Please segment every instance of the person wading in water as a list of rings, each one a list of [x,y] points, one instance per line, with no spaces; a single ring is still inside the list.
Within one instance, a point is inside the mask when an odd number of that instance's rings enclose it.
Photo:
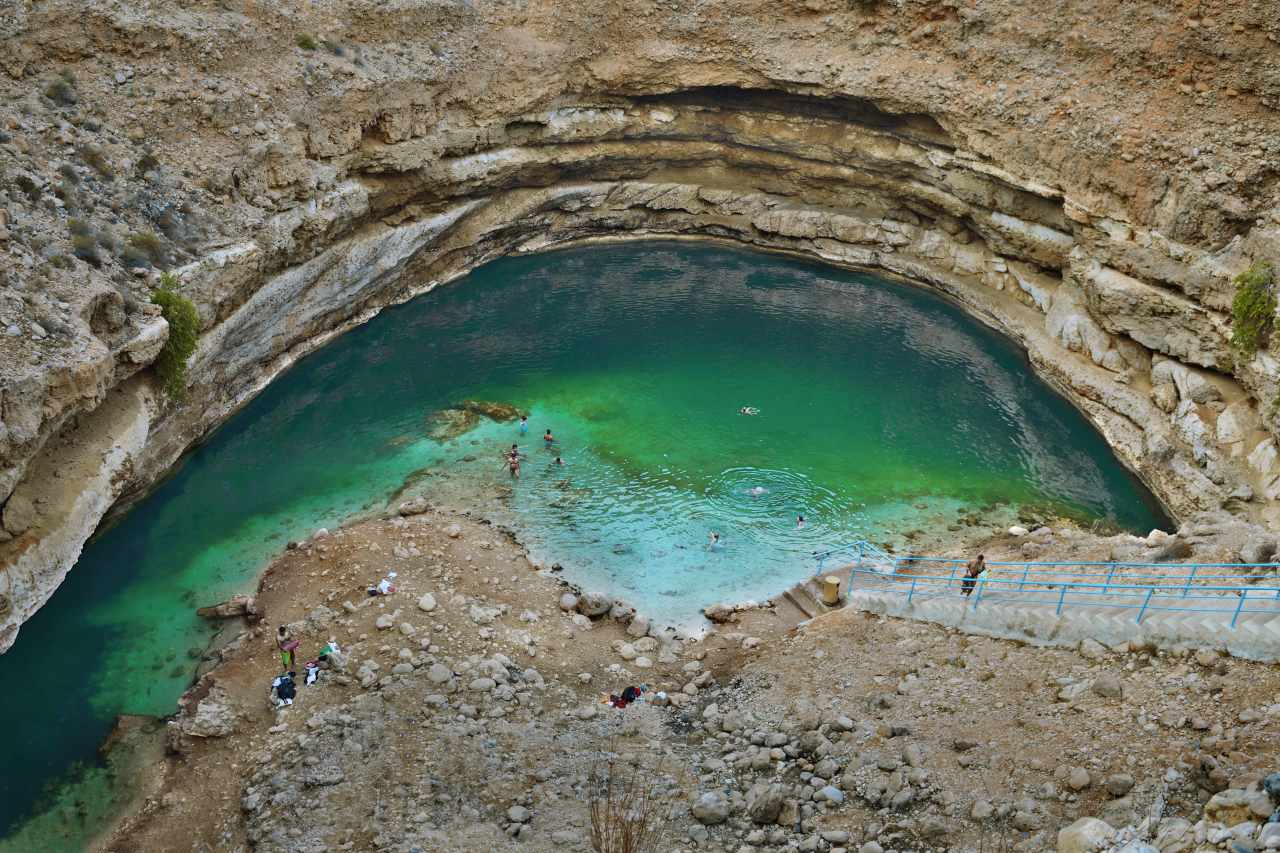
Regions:
[[[962,583],[962,594],[967,597],[971,594],[976,584],[978,578],[986,569],[984,554],[979,554],[976,558],[969,561],[966,565],[966,576]]]
[[[506,457],[506,464],[509,469],[512,478],[519,478],[520,474],[520,460],[519,453],[514,448]]]

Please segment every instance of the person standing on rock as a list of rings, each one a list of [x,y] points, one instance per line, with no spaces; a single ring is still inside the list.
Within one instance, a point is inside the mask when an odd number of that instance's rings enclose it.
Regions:
[[[986,570],[985,557],[982,553],[977,556],[966,564],[966,573],[965,578],[962,582],[962,594],[967,597],[971,594],[976,584],[978,577]]]
[[[295,650],[299,647],[299,642],[293,638],[287,626],[281,625],[278,630],[277,643],[281,655],[282,667],[286,670],[291,670],[294,666]]]

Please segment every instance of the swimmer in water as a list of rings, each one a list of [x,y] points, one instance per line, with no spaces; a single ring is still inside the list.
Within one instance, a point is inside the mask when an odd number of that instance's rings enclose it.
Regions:
[[[558,466],[564,466],[565,464],[561,456],[557,455],[553,463]]]
[[[506,463],[509,469],[511,477],[518,479],[520,475],[520,461],[518,455],[513,454],[507,457]]]
[[[723,546],[719,533],[711,532],[709,535],[709,543],[708,548],[711,550],[720,550]]]
[[[742,415],[755,415],[759,413],[759,409],[755,407],[749,406],[745,406],[740,408],[739,413]]]
[[[797,517],[796,528],[799,529],[803,529],[805,525],[806,521],[804,515],[800,515]]]
[[[550,449],[555,441],[551,431],[548,427],[543,437],[546,448]]]
[[[521,415],[519,423],[519,431],[521,435],[527,434],[528,424],[528,415]]]
[[[768,489],[761,486],[757,486],[747,490],[748,494],[754,497],[758,497],[768,493]]]

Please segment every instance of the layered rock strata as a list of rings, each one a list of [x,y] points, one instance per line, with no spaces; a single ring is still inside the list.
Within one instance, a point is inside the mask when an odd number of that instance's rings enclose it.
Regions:
[[[93,410],[105,392],[81,395],[63,416],[32,418],[26,395],[18,420],[32,424],[17,442],[7,407],[2,491],[25,540],[0,545],[0,592],[8,601],[0,647],[11,645],[18,624],[56,588],[86,534],[117,493],[139,494],[195,442],[302,355],[383,308],[438,286],[497,256],[593,239],[667,236],[719,239],[881,272],[938,290],[1023,344],[1033,367],[1079,407],[1176,517],[1223,506],[1265,524],[1280,518],[1280,457],[1273,436],[1280,367],[1265,348],[1246,361],[1229,349],[1232,278],[1252,262],[1280,254],[1280,208],[1275,207],[1276,154],[1267,141],[1280,81],[1187,30],[1224,27],[1242,46],[1276,37],[1265,11],[1199,12],[1194,26],[1154,17],[1168,42],[1142,61],[1115,50],[1111,82],[1098,81],[1102,62],[1080,42],[1114,40],[1083,20],[1066,36],[1036,24],[1018,33],[989,16],[921,3],[863,4],[838,8],[812,3],[774,10],[768,23],[722,10],[688,13],[648,6],[632,11],[650,30],[603,3],[567,17],[548,9],[407,4],[398,18],[354,2],[281,23],[288,10],[245,10],[245,34],[193,59],[208,77],[199,95],[161,74],[157,44],[122,11],[88,10],[88,29],[71,31],[52,11],[22,19],[74,57],[131,50],[129,81],[144,68],[175,114],[146,119],[183,130],[208,159],[186,166],[190,181],[202,180],[222,233],[175,273],[200,312],[202,332],[183,403],[146,406],[144,441],[124,440],[129,451],[104,500],[82,502],[74,517],[26,510],[51,504],[51,479],[34,475],[52,435],[60,446],[87,446],[106,427],[69,418]],[[258,55],[271,23],[335,33],[328,52],[298,46]],[[1233,85],[1224,102],[1157,69],[1176,60],[1190,62],[1193,81],[1214,67]],[[157,353],[162,333],[140,332],[115,363],[144,364]],[[1185,96],[1154,124],[1109,90],[1160,106]],[[154,24],[189,48],[193,22],[162,16]],[[203,25],[226,33],[232,15],[209,12]],[[20,58],[9,65],[14,79],[41,71]],[[1203,154],[1170,145],[1201,138],[1213,141]],[[1058,63],[1058,78],[1038,76],[1031,62]],[[238,142],[253,117],[253,143]]]

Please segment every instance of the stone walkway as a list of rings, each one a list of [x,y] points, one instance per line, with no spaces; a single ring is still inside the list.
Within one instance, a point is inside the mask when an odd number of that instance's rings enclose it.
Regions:
[[[1216,648],[1242,658],[1270,662],[1280,661],[1280,603],[1273,592],[1258,591],[1249,595],[1245,607],[1265,612],[1241,612],[1233,629],[1231,623],[1239,598],[1230,592],[1221,596],[1221,604],[1200,598],[1182,598],[1177,591],[1154,594],[1139,623],[1137,618],[1146,594],[1067,594],[1058,614],[1060,589],[992,592],[984,589],[980,602],[976,591],[967,599],[961,595],[958,579],[952,587],[918,587],[908,602],[909,585],[901,577],[858,574],[851,590],[845,590],[848,607],[890,616],[923,620],[978,634],[1022,640],[1045,645],[1072,646],[1087,638],[1110,646],[1135,641],[1161,648]],[[1183,612],[1156,607],[1220,608],[1212,612]],[[841,585],[849,583],[846,574]]]

